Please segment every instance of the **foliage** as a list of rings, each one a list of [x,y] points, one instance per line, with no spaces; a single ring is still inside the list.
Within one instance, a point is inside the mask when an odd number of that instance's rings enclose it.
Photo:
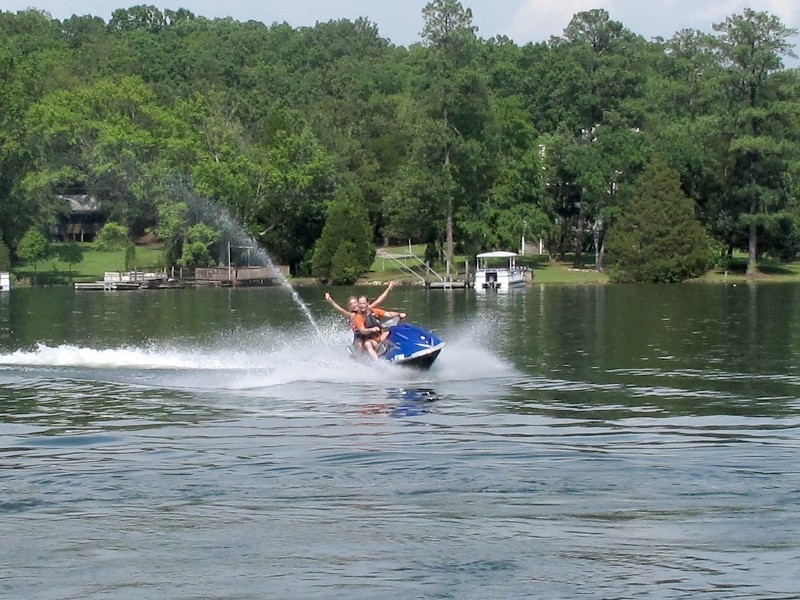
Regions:
[[[136,254],[136,248],[135,243],[131,240],[129,240],[126,246],[125,251],[125,271],[131,270],[135,266]]]
[[[625,199],[624,189],[641,171],[645,142],[638,134],[642,121],[638,103],[645,93],[647,66],[643,59],[647,54],[644,41],[616,21],[611,20],[607,10],[596,9],[575,14],[561,37],[551,40],[552,53],[548,58],[556,61],[556,67],[543,75],[556,91],[557,106],[549,106],[549,100],[543,100],[556,123],[550,138],[555,184],[551,189],[555,195],[554,208],[562,228],[574,229],[574,258],[576,267],[582,264],[582,254],[591,238],[594,247],[596,268],[603,270],[605,232]],[[566,233],[562,230],[558,254],[563,256]]]
[[[11,259],[9,250],[1,234],[0,237],[0,271],[8,272],[11,268]]]
[[[634,184],[655,152],[679,173],[682,190],[696,203],[699,218],[716,239],[720,257],[747,249],[752,271],[763,257],[795,258],[799,250],[800,72],[783,67],[783,59],[793,56],[793,32],[773,16],[747,9],[717,24],[713,35],[683,29],[667,40],[645,40],[600,9],[578,12],[550,42],[519,46],[505,37],[480,39],[469,9],[456,0],[431,0],[422,9],[421,43],[405,48],[391,44],[368,19],[340,19],[305,27],[198,17],[186,10],[165,10],[145,5],[115,10],[108,23],[89,14],[59,21],[38,10],[0,13],[0,222],[12,258],[27,229],[55,230],[65,219],[62,195],[89,194],[99,200],[107,219],[126,227],[130,238],[155,231],[165,244],[164,262],[171,267],[186,260],[209,262],[214,245],[189,240],[189,228],[202,221],[192,199],[198,196],[226,209],[238,225],[296,274],[323,256],[329,270],[339,247],[316,253],[332,206],[345,195],[366,211],[367,240],[418,242],[452,266],[453,253],[516,247],[521,236],[544,239],[552,256],[572,255],[579,266],[593,249],[595,267],[601,271],[610,229],[631,210]]]
[[[612,280],[618,282],[677,282],[698,276],[704,272],[709,262],[709,239],[705,230],[695,217],[693,201],[682,192],[678,173],[670,168],[660,159],[655,159],[646,168],[637,183],[631,205],[611,228],[608,249],[613,261],[610,275]]]
[[[185,201],[177,200],[158,203],[158,226],[156,230],[160,238],[165,242],[165,258],[167,266],[171,267],[178,264],[181,254],[184,235],[188,226],[188,220],[189,208]]]
[[[25,262],[35,264],[49,256],[50,252],[50,246],[47,239],[39,228],[31,227],[23,236],[17,246],[17,256]]]
[[[105,224],[95,239],[94,246],[98,251],[114,251],[123,249],[127,247],[129,239],[129,233],[127,227],[116,222],[111,221]]]
[[[169,111],[159,105],[153,91],[135,76],[110,79],[102,79],[89,85],[67,90],[60,90],[44,96],[31,106],[26,115],[26,149],[32,158],[30,169],[20,181],[20,192],[34,200],[42,219],[52,221],[54,217],[48,209],[53,193],[73,190],[91,194],[99,200],[113,220],[123,223],[134,232],[152,224],[153,199],[157,197],[161,178],[182,159],[191,158],[180,148],[187,137],[181,129],[182,125]]]
[[[472,12],[456,0],[432,0],[422,10],[424,25],[422,37],[428,51],[421,64],[428,74],[420,91],[420,100],[430,119],[419,121],[429,129],[420,133],[427,143],[418,146],[415,169],[426,174],[431,185],[425,186],[428,191],[420,195],[423,203],[432,207],[435,211],[428,226],[434,228],[426,242],[433,242],[432,236],[444,236],[447,273],[451,271],[455,251],[454,240],[457,212],[467,210],[473,195],[482,191],[471,176],[479,174],[481,149],[480,145],[481,127],[486,118],[488,102],[484,79],[477,67],[478,49],[476,34],[477,28],[472,25]]]
[[[56,247],[56,254],[60,260],[66,263],[71,267],[76,264],[82,262],[85,252],[84,247],[75,242],[69,242]]]
[[[338,285],[351,285],[356,282],[359,276],[363,272],[359,264],[359,255],[355,243],[349,240],[345,240],[337,248],[332,258],[331,262],[330,279],[331,283]]]
[[[711,266],[722,272],[726,272],[730,269],[731,263],[731,258],[725,245],[717,240],[711,240],[709,247],[709,261]]]
[[[46,258],[50,255],[50,246],[47,239],[38,227],[32,227],[25,232],[17,247],[17,255],[22,261],[33,264],[34,268],[34,283],[36,283],[38,262]]]
[[[789,166],[789,157],[797,154],[797,105],[790,100],[797,97],[798,87],[796,78],[782,77],[782,56],[796,57],[789,40],[797,31],[784,27],[777,17],[747,8],[741,15],[733,15],[713,27],[719,33],[713,45],[723,70],[722,82],[727,93],[727,109],[730,116],[725,122],[728,161],[734,186],[730,195],[730,212],[740,228],[746,231],[748,254],[748,275],[757,271],[758,242],[759,232],[768,228],[790,199],[783,182]]]
[[[367,210],[359,203],[345,196],[341,196],[329,206],[323,231],[314,248],[312,263],[312,275],[324,282],[329,281],[337,284],[355,282],[359,276],[369,270],[375,255]]]
[[[214,266],[215,261],[210,252],[210,247],[219,240],[220,234],[204,223],[197,223],[188,228],[187,234],[187,243],[184,244],[181,259],[179,264],[186,266],[201,267],[209,267]]]

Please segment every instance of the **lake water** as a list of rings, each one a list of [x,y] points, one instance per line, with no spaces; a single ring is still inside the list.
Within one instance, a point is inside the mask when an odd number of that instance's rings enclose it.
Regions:
[[[322,287],[299,289],[321,327],[317,333],[282,288],[77,293],[67,289],[15,289],[0,296],[0,597],[32,599],[295,598],[800,598],[800,285],[533,287],[507,295],[396,289],[386,304],[438,333],[449,344],[429,373],[356,363],[347,357],[347,325],[324,304]],[[332,290],[342,303],[350,290]]]

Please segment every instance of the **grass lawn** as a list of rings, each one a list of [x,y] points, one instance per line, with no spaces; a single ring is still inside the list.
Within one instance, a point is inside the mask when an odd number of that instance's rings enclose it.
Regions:
[[[704,283],[761,281],[768,282],[800,282],[800,262],[786,263],[779,263],[771,260],[765,259],[759,263],[759,274],[749,277],[746,274],[747,261],[745,256],[735,256],[730,267],[727,272],[716,270],[709,271],[704,276],[692,281]]]
[[[51,283],[69,283],[69,280],[80,281],[89,281],[102,280],[105,271],[125,271],[125,250],[109,252],[101,252],[95,251],[90,243],[79,244],[84,250],[83,260],[79,263],[70,265],[54,257],[40,262],[36,266],[37,277],[40,282]],[[137,269],[139,270],[152,268],[163,263],[163,253],[161,249],[142,246],[137,246],[134,263],[129,270]],[[16,276],[22,278],[34,278],[34,269],[32,265],[24,265],[14,271]]]
[[[586,265],[582,268],[575,268],[572,261],[551,261],[545,255],[535,257],[525,257],[517,262],[533,267],[533,283],[548,284],[589,284],[606,283],[610,280],[607,274],[599,272],[591,265]]]

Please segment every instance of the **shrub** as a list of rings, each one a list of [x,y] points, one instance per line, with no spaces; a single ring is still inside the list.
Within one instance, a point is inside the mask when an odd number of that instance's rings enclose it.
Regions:
[[[112,221],[105,224],[99,233],[94,243],[95,249],[102,252],[108,252],[122,250],[126,248],[128,243],[128,229],[124,226],[118,223]]]

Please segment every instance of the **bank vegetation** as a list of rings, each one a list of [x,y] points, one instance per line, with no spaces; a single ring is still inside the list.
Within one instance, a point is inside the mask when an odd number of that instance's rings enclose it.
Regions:
[[[147,234],[163,243],[165,266],[223,263],[232,240],[220,221],[228,218],[295,275],[312,275],[324,281],[351,282],[368,271],[376,245],[412,242],[424,245],[426,258],[455,272],[455,258],[493,249],[518,249],[521,239],[540,240],[551,259],[609,274],[617,280],[673,281],[696,276],[709,266],[728,272],[737,253],[746,255],[746,274],[757,277],[760,264],[789,263],[800,251],[798,195],[800,191],[800,83],[797,70],[784,65],[793,55],[792,31],[771,14],[748,9],[709,26],[710,33],[682,29],[668,39],[645,39],[600,9],[576,13],[559,37],[520,46],[506,37],[480,38],[470,9],[453,0],[435,0],[422,7],[421,41],[406,48],[391,43],[369,19],[335,20],[309,27],[203,18],[185,10],[161,10],[145,4],[115,11],[109,22],[95,16],[75,16],[62,22],[36,10],[0,13],[0,262],[6,267],[34,266],[47,256],[48,241],[70,242],[62,224],[71,217],[65,197],[95,198],[106,222],[121,228],[127,243]]]

